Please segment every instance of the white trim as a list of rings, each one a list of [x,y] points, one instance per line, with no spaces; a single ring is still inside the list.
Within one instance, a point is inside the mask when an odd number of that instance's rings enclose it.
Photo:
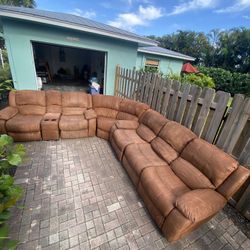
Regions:
[[[146,50],[140,49],[138,49],[138,52],[142,52],[144,53],[157,55],[169,57],[174,58],[182,59],[186,60],[195,61],[195,58],[187,56],[178,56],[169,54],[165,54],[158,52],[151,52]]]
[[[94,28],[79,25],[75,24],[70,24],[70,23],[57,20],[51,20],[47,18],[43,17],[32,16],[24,13],[20,14],[18,13],[14,13],[11,11],[3,10],[0,8],[1,12],[0,16],[15,18],[30,21],[48,24],[51,25],[58,26],[71,29],[87,32],[106,36],[120,39],[139,43],[141,44],[154,46],[158,43],[153,41],[152,42],[143,40],[138,38],[138,39],[126,36],[126,35],[110,33],[110,32]]]

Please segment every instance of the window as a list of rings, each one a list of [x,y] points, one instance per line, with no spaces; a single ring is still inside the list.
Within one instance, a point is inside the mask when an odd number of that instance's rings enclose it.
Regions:
[[[152,73],[157,72],[158,72],[159,62],[159,60],[151,59],[146,59],[145,64],[145,71],[152,72]]]

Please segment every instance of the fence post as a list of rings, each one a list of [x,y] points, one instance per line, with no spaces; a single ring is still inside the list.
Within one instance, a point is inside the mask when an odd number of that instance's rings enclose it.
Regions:
[[[117,65],[116,67],[115,76],[115,80],[114,91],[114,95],[117,96],[118,96],[119,83],[120,77],[120,65]]]

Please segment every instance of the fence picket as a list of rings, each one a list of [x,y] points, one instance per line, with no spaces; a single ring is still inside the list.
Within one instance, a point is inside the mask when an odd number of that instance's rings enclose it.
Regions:
[[[248,119],[249,119],[250,115],[250,98],[246,98],[248,99],[245,99],[243,108],[239,115],[239,117],[233,128],[233,129],[230,140],[228,140],[226,146],[225,145],[226,152],[227,152],[231,154],[240,136],[240,135],[244,128]]]
[[[159,81],[159,88],[157,97],[156,102],[156,109],[159,113],[160,112],[162,104],[163,91],[165,80],[164,78],[160,78]]]
[[[173,89],[173,93],[170,103],[168,111],[168,115],[167,118],[171,120],[174,120],[174,117],[176,109],[178,102],[178,98],[180,87],[181,86],[180,82],[174,80],[172,87]]]
[[[193,131],[195,131],[193,132],[199,136],[201,136],[203,130],[206,122],[206,120],[210,110],[210,106],[214,97],[214,93],[215,93],[214,89],[206,88],[204,90],[204,95],[203,104],[202,106]]]
[[[151,108],[153,108],[152,105],[153,96],[155,91],[156,91],[155,86],[156,88],[156,84],[158,77],[158,75],[157,74],[153,74],[152,76],[151,83],[149,87],[148,99],[147,103],[149,104]]]
[[[151,82],[152,74],[150,73],[145,73],[146,80],[145,83],[143,97],[143,102],[148,104],[148,96]]]
[[[184,88],[183,90],[181,99],[179,107],[177,113],[175,120],[177,122],[181,123],[183,118],[187,103],[188,96],[190,91],[190,84],[184,84],[183,88]]]
[[[208,129],[204,138],[207,141],[211,143],[212,143],[215,138],[216,134],[221,123],[225,112],[226,111],[228,102],[231,95],[229,93],[221,91],[217,91],[215,99],[217,99],[218,97],[217,105]]]
[[[193,85],[192,85],[190,90],[190,94],[192,95],[190,106],[186,117],[183,123],[183,125],[190,129],[191,129],[195,115],[197,110],[199,97],[200,97],[202,90],[200,87]]]
[[[170,95],[172,83],[170,80],[165,80],[164,83],[165,81],[164,96],[163,103],[162,107],[161,112],[162,115],[166,115],[169,102],[170,98]]]
[[[244,96],[240,94],[236,94],[234,97],[232,104],[232,108],[223,127],[216,144],[218,147],[223,149],[224,151],[228,140],[230,140],[230,136],[232,133],[233,128],[235,123],[237,123],[239,114],[244,102]]]
[[[248,166],[250,169],[250,138],[249,138],[246,144],[239,157],[239,160],[240,164],[245,165],[243,166]]]

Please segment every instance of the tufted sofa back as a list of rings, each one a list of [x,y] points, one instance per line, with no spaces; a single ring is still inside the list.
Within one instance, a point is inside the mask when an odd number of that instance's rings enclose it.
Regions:
[[[19,113],[23,115],[44,115],[46,111],[46,101],[45,92],[43,91],[23,90],[19,90],[21,91],[12,91],[10,102],[15,105],[18,109]]]
[[[117,119],[120,120],[133,120],[138,121],[138,120],[145,111],[149,109],[149,106],[146,104],[131,100],[127,99],[123,99],[120,104],[119,107],[119,111],[117,115]]]
[[[120,97],[99,95],[93,95],[92,98],[93,104],[93,108],[95,109],[97,116],[102,117],[104,117],[116,119],[119,109],[120,103],[122,100]]]
[[[46,112],[49,113],[61,113],[62,111],[62,95],[60,91],[53,90],[49,90],[47,91],[46,92]]]
[[[215,189],[219,187],[226,179],[230,175],[238,168],[238,162],[230,156],[219,149],[215,146],[210,144],[202,139],[196,138],[187,145],[181,154],[180,159],[173,163],[171,166],[176,175],[180,177],[188,186],[193,189],[198,188],[210,188]]]
[[[92,107],[92,99],[91,95],[87,94],[83,92],[62,92],[62,115],[81,115],[85,112],[84,111]]]
[[[184,148],[190,141],[197,137],[192,131],[181,125],[176,122],[170,121],[166,123],[166,124],[161,130],[157,137],[153,140],[152,139],[151,145],[155,152],[160,156],[169,164],[176,159],[177,159]]]
[[[145,112],[144,112],[139,121],[140,124],[137,130],[137,134],[143,139],[148,142],[151,142],[157,135],[163,127],[168,121],[166,118],[159,113],[151,109],[150,109]]]

